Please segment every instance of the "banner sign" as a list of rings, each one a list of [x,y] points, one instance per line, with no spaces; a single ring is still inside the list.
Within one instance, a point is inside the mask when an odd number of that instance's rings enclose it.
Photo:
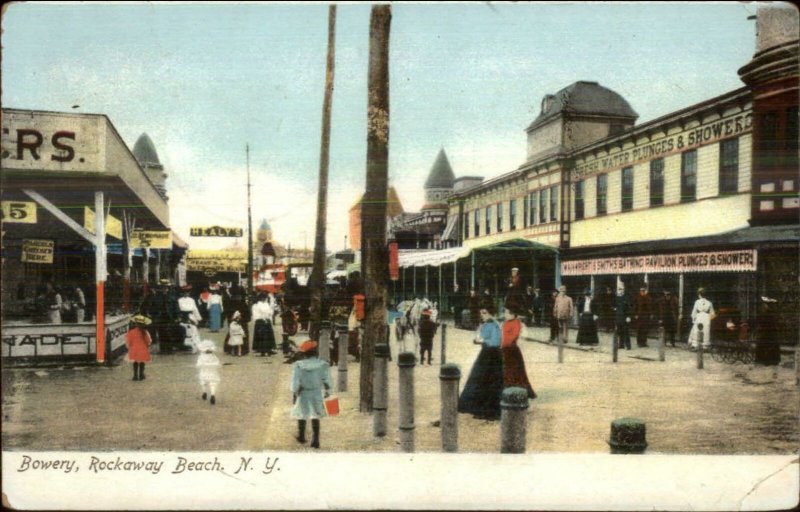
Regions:
[[[565,261],[561,263],[561,276],[576,276],[610,274],[678,273],[705,272],[754,272],[757,268],[757,250],[753,249],[746,250],[654,255],[579,260]]]
[[[5,223],[22,223],[37,224],[37,210],[36,203],[32,202],[16,201],[2,201],[2,221]]]
[[[247,260],[247,251],[243,250],[212,250],[196,249],[194,250],[190,249],[187,254],[187,259],[226,259]]]
[[[186,259],[186,267],[187,271],[203,271],[201,272],[213,271],[212,275],[217,272],[246,272],[247,269],[246,260],[222,259],[190,258]]]
[[[190,236],[201,237],[243,237],[243,228],[214,226],[210,227],[190,227]]]
[[[134,230],[131,239],[131,246],[141,248],[166,249],[172,249],[172,235],[171,231],[154,231]]]
[[[122,241],[122,225],[121,221],[110,215],[106,215],[106,234]],[[94,235],[95,233],[95,229],[94,225],[95,219],[95,214],[93,210],[87,207],[84,207],[84,228]]]
[[[54,241],[50,240],[27,239],[23,239],[21,261],[26,263],[49,264],[53,264]]]

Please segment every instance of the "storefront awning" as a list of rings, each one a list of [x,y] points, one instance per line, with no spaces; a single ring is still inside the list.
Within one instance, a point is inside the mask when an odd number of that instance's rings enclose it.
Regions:
[[[518,251],[522,250],[527,251],[532,251],[535,253],[541,253],[554,254],[559,252],[558,248],[556,247],[528,240],[518,238],[497,243],[485,246],[478,247],[473,250],[480,254],[484,253],[497,252]]]
[[[471,253],[472,249],[465,247],[458,247],[454,248],[437,250],[403,250],[399,251],[399,267],[412,267],[439,266],[443,264],[452,263],[459,259],[467,257]]]

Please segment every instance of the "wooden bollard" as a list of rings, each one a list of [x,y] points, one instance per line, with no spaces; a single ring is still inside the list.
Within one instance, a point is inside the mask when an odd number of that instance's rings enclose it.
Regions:
[[[319,358],[330,363],[330,336],[331,332],[330,329],[330,325],[323,321],[320,331]]]
[[[703,343],[704,339],[703,326],[702,324],[697,324],[697,328],[698,332],[697,337],[698,342],[696,354],[696,363],[697,369],[704,369],[703,354]]]
[[[500,452],[517,454],[525,453],[526,445],[526,433],[527,427],[526,416],[528,408],[528,394],[527,390],[519,387],[510,387],[504,389],[502,393],[501,406],[501,441]]]
[[[440,418],[442,449],[445,452],[458,452],[458,404],[460,376],[461,375],[460,368],[455,364],[443,364],[440,368],[441,401]]]
[[[646,427],[644,422],[637,418],[623,418],[612,421],[611,426],[611,434],[609,442],[612,454],[640,454],[644,452],[647,446],[646,437]]]
[[[341,392],[347,392],[347,374],[348,370],[347,366],[348,348],[348,344],[347,331],[338,330],[338,384],[337,389]]]
[[[390,348],[388,344],[384,343],[375,344],[374,352],[375,360],[373,383],[374,390],[373,399],[373,435],[377,437],[382,437],[386,435],[387,431],[388,388],[388,380],[387,361],[390,355]]]
[[[665,360],[665,351],[666,345],[665,334],[665,330],[663,324],[659,328],[659,344],[658,349],[659,361],[664,362]]]
[[[619,335],[618,330],[615,326],[612,341],[612,362],[617,364],[618,358],[619,342],[620,338]]]
[[[440,364],[445,366],[446,362],[446,338],[447,324],[441,324],[441,351]]]
[[[400,403],[399,418],[399,426],[401,451],[406,452],[414,452],[415,448],[414,402],[414,369],[416,362],[416,355],[412,352],[404,352],[398,355],[399,379],[399,399]]]

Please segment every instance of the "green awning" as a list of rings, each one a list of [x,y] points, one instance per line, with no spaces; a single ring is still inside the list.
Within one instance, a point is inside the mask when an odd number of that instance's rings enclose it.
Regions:
[[[528,252],[532,251],[535,253],[557,254],[560,250],[556,247],[524,239],[517,238],[485,246],[477,247],[472,250],[480,254],[485,253],[517,251],[524,251]]]

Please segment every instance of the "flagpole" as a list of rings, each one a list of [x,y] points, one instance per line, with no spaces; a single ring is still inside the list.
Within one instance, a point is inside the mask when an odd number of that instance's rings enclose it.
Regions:
[[[253,270],[252,266],[253,258],[252,218],[251,211],[251,187],[250,176],[249,153],[249,144],[246,144],[247,179],[247,200],[248,222],[248,251],[247,274],[247,287],[246,296],[251,298],[253,291]]]

